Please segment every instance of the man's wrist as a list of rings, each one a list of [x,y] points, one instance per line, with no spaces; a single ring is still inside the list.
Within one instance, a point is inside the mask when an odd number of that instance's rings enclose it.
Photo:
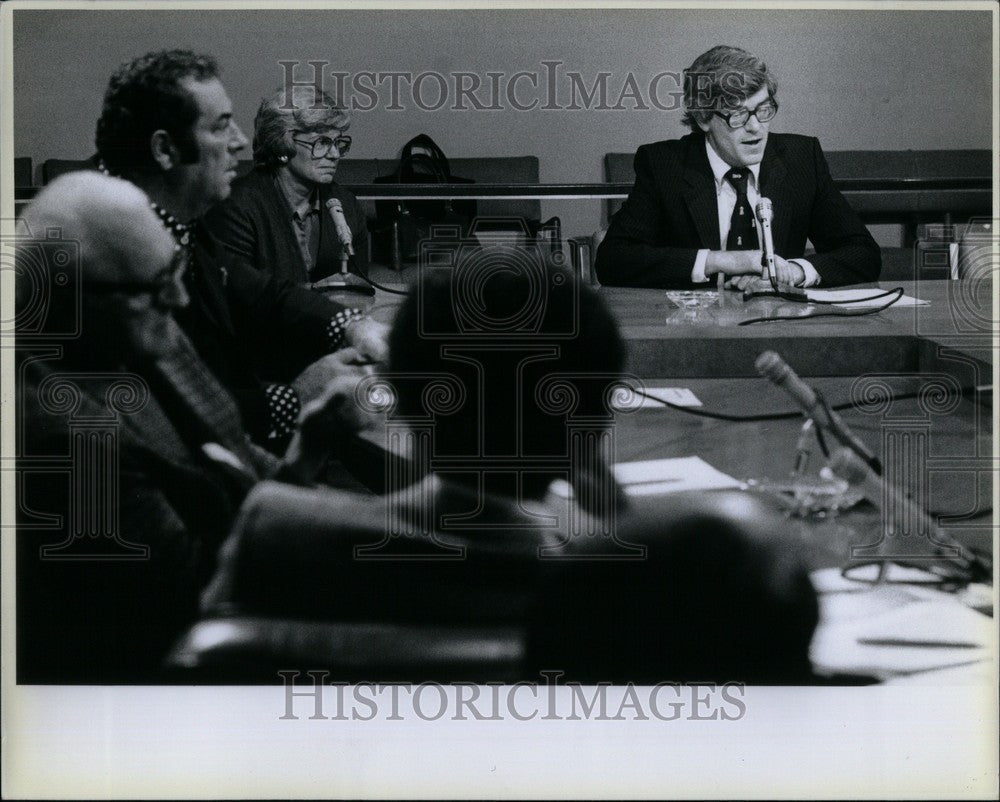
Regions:
[[[346,308],[338,311],[331,317],[327,329],[328,350],[332,352],[341,349],[347,342],[347,330],[354,322],[367,317],[366,313],[356,308]]]

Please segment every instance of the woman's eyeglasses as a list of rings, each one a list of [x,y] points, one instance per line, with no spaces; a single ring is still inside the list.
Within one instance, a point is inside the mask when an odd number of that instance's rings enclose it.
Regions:
[[[350,149],[352,142],[351,136],[342,135],[335,138],[331,138],[327,136],[322,136],[318,137],[314,140],[304,140],[292,138],[294,142],[310,148],[311,155],[313,159],[319,159],[327,157],[335,147],[338,152],[339,156],[344,156]]]

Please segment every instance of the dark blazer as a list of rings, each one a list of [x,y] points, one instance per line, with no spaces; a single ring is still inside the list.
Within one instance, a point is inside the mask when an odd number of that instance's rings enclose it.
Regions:
[[[236,260],[230,259],[202,224],[196,223],[194,234],[194,263],[187,284],[191,297],[190,305],[174,314],[213,373],[237,400],[247,428],[256,441],[262,441],[270,427],[267,401],[264,391],[265,381],[288,381],[310,363],[329,351],[327,329],[332,316],[343,307],[294,283],[254,269]]]
[[[39,361],[36,356],[20,371],[18,417],[20,452],[17,548],[17,680],[22,683],[126,682],[151,681],[166,650],[196,615],[198,594],[214,569],[216,550],[228,529],[243,493],[199,459],[172,423],[154,393],[144,399],[148,378],[115,372],[82,372],[70,362]],[[120,559],[128,550],[112,547],[109,537],[71,539],[75,525],[114,514],[120,539],[149,549],[144,559]],[[73,420],[84,427],[84,442],[95,443],[95,425],[107,434],[98,448],[105,460],[84,461],[74,450],[82,441],[74,433]],[[106,467],[112,472],[118,493],[117,510],[107,509],[107,486],[94,476]],[[76,390],[69,395],[73,403],[60,406],[53,390],[38,394],[47,379]],[[63,470],[34,470],[37,458],[64,462]],[[107,546],[107,559],[83,559],[84,552]],[[107,463],[109,437],[117,444],[118,463]],[[67,545],[43,557],[41,547],[58,547]],[[125,387],[133,388],[132,404]]]
[[[340,247],[332,220],[324,205],[330,198],[341,200],[346,220],[352,231],[355,255],[348,264],[352,272],[367,271],[367,230],[365,216],[355,196],[336,184],[320,186],[320,232],[318,256],[312,272],[308,273],[293,229],[287,201],[275,182],[273,170],[257,166],[253,171],[233,182],[231,196],[210,211],[205,219],[206,225],[227,251],[233,261],[296,283],[312,282],[338,272],[340,268]]]
[[[599,280],[606,285],[675,288],[693,287],[690,276],[699,249],[720,250],[716,185],[706,151],[705,137],[701,132],[639,147],[635,157],[636,183],[627,200],[612,219],[606,236],[598,250],[595,265]],[[818,139],[798,135],[773,133],[769,136],[760,170],[760,193],[772,200],[774,212],[773,237],[776,254],[789,259],[803,256],[808,238],[817,252],[807,257],[821,277],[823,287],[876,281],[882,268],[880,250],[862,222],[833,184]]]

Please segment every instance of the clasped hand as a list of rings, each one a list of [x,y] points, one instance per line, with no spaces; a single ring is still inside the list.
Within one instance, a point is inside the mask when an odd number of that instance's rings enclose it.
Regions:
[[[706,266],[706,274],[722,273],[728,276],[725,286],[730,289],[743,290],[763,274],[762,261],[764,253],[760,250],[749,250],[745,251],[711,251]],[[805,272],[801,266],[775,254],[775,266],[778,283],[796,286],[801,285],[805,279]]]

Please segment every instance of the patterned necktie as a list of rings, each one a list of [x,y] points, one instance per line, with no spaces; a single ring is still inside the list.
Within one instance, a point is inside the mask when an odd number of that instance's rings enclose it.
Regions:
[[[173,334],[177,346],[168,354],[156,361],[155,370],[176,400],[175,411],[183,417],[177,423],[187,430],[190,438],[199,443],[216,442],[236,455],[251,472],[259,466],[247,438],[235,400],[210,372],[185,334],[178,329]]]
[[[747,189],[749,174],[749,170],[745,168],[732,168],[724,176],[735,189],[737,196],[730,223],[730,227],[726,245],[726,250],[759,250],[759,243],[754,215],[747,196]]]

